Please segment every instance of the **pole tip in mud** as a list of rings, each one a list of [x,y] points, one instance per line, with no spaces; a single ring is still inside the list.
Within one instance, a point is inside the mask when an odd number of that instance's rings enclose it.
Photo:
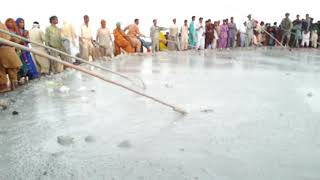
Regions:
[[[185,115],[188,113],[184,110],[180,108],[176,107],[174,107],[173,110],[180,113],[180,114]]]

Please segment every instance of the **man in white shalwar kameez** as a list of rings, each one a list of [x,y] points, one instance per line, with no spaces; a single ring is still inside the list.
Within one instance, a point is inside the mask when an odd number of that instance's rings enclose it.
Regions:
[[[199,22],[196,26],[197,38],[197,43],[196,48],[200,50],[200,49],[204,49],[205,45],[205,27],[203,23],[203,18],[201,18],[203,17],[199,18]]]
[[[184,24],[181,28],[181,42],[180,40],[181,44],[181,50],[188,50],[188,35],[189,31],[188,22],[186,19],[184,22]]]
[[[33,25],[32,29],[29,32],[29,37],[31,41],[36,42],[40,44],[44,44],[45,42],[45,36],[44,32],[40,29],[40,26],[38,22],[34,22]],[[38,72],[42,74],[49,74],[50,68],[50,63],[49,59],[38,55],[34,55],[34,58],[36,62]],[[32,44],[32,48],[45,54],[47,54],[46,50],[42,47],[35,44]]]
[[[112,47],[112,39],[111,34],[109,30],[106,26],[106,22],[105,20],[101,20],[101,26],[98,30],[97,32],[96,41],[99,46],[101,56],[104,57],[112,57],[113,52]]]
[[[93,40],[90,26],[89,25],[89,16],[85,15],[84,18],[84,23],[81,27],[81,31],[79,39],[80,50],[80,54],[81,58],[82,58],[89,61],[89,57],[93,55]]]
[[[168,49],[174,51],[180,50],[179,35],[179,28],[176,23],[176,19],[173,19],[173,23],[169,28],[169,40],[171,41],[168,41]]]
[[[77,36],[74,28],[71,24],[66,21],[63,22],[63,27],[61,29],[61,33],[62,43],[65,49],[68,54],[72,54],[71,48],[72,50],[75,46],[75,40]],[[72,63],[72,59],[70,58],[67,60]]]

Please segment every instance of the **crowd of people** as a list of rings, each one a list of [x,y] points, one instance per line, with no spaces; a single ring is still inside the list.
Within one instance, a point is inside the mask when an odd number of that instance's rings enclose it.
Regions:
[[[173,19],[171,27],[159,27],[156,19],[153,20],[153,24],[150,30],[150,36],[143,35],[139,28],[139,19],[135,19],[134,23],[123,28],[120,22],[117,23],[115,28],[112,33],[106,26],[106,21],[101,19],[101,27],[97,30],[96,37],[93,37],[88,15],[84,15],[84,22],[81,26],[79,35],[78,37],[73,26],[67,22],[63,22],[62,29],[57,26],[59,22],[57,16],[52,16],[49,20],[50,24],[44,32],[40,29],[39,22],[35,21],[30,31],[25,29],[25,21],[21,18],[14,19],[9,17],[4,23],[0,22],[0,29],[5,30],[9,32],[26,38],[33,42],[39,43],[64,52],[71,54],[71,49],[77,46],[76,43],[77,38],[79,42],[79,52],[77,56],[85,60],[105,59],[125,53],[140,53],[146,50],[153,53],[160,51],[183,51],[193,49],[201,50],[204,49],[227,49],[239,47],[264,46],[284,46],[296,48],[318,48],[320,43],[320,21],[315,22],[307,13],[303,20],[298,14],[295,20],[290,20],[290,14],[286,13],[279,26],[275,21],[271,26],[271,23],[259,22],[250,15],[247,16],[248,20],[239,26],[237,26],[233,18],[216,21],[212,22],[211,19],[205,20],[201,17],[197,20],[194,15],[189,23],[186,19],[181,28],[177,24],[177,20]],[[19,85],[23,85],[29,80],[36,79],[43,75],[62,72],[65,67],[61,64],[38,55],[24,50],[20,50],[5,44],[0,44],[0,92],[6,92],[16,89]],[[29,47],[71,63],[77,64],[78,62],[69,57],[35,44],[24,41],[16,37],[4,33],[0,33],[1,38]],[[148,37],[150,41],[146,40]]]

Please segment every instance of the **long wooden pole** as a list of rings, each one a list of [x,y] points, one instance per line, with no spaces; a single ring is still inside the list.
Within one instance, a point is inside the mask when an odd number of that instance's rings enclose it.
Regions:
[[[104,77],[104,76],[86,69],[79,66],[74,65],[74,64],[63,61],[57,58],[41,52],[37,50],[29,48],[2,38],[0,38],[0,43],[9,45],[10,46],[23,50],[31,52],[40,56],[44,57],[62,64],[66,66],[82,72],[102,80],[132,92],[136,94],[140,95],[148,99],[150,99],[163,105],[169,107],[173,110],[182,114],[188,113],[184,110],[176,106],[170,104],[159,99],[146,94],[133,89],[128,87],[124,85],[108,79]]]
[[[9,32],[2,29],[0,29],[0,32],[4,33],[9,35],[20,39],[24,41],[29,42],[31,43],[42,47],[59,53],[61,54],[77,60],[85,64],[87,64],[91,66],[95,67],[108,72],[119,76],[123,78],[132,82],[133,84],[134,80],[125,75],[122,74],[111,70],[104,67],[87,61],[81,58],[74,56],[71,55],[67,53],[56,49],[45,45],[40,43],[35,42],[31,40],[15,34]],[[141,83],[143,89],[146,89],[146,86],[143,80],[142,79],[137,77]]]
[[[272,35],[263,28],[261,29],[272,38],[279,44],[280,44],[281,47],[285,48],[285,45],[284,47],[280,41],[279,41]]]

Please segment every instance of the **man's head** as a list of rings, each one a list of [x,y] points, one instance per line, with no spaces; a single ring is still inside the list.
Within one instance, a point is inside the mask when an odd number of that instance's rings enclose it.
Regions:
[[[192,16],[192,21],[195,21],[196,17],[194,16]]]
[[[306,19],[310,18],[309,17],[309,14],[306,14]]]
[[[121,29],[121,23],[119,22],[117,22],[116,25],[117,28]]]
[[[156,26],[157,24],[157,19],[154,19],[153,21],[153,25]]]
[[[101,21],[101,26],[102,28],[106,28],[106,22],[103,18]]]
[[[252,16],[250,13],[247,17],[250,21],[251,20]]]
[[[176,18],[174,18],[173,21],[174,24],[176,24]]]
[[[296,16],[297,19],[300,19],[300,15],[298,13]]]
[[[84,19],[84,23],[87,24],[89,23],[89,19],[90,20],[88,15],[86,15],[82,18]]]
[[[39,22],[35,21],[34,23],[33,21],[33,28],[40,28]]]
[[[58,17],[56,16],[51,16],[49,20],[52,25],[54,25],[58,24]]]
[[[136,25],[139,25],[139,19],[135,19],[134,22]]]
[[[285,16],[287,18],[289,18],[290,14],[288,13],[286,13]]]
[[[234,21],[234,17],[231,17],[230,20],[233,24]]]
[[[203,22],[203,18],[201,16],[199,19],[200,24],[201,23]]]
[[[188,20],[184,20],[184,25],[187,25],[188,24]]]

